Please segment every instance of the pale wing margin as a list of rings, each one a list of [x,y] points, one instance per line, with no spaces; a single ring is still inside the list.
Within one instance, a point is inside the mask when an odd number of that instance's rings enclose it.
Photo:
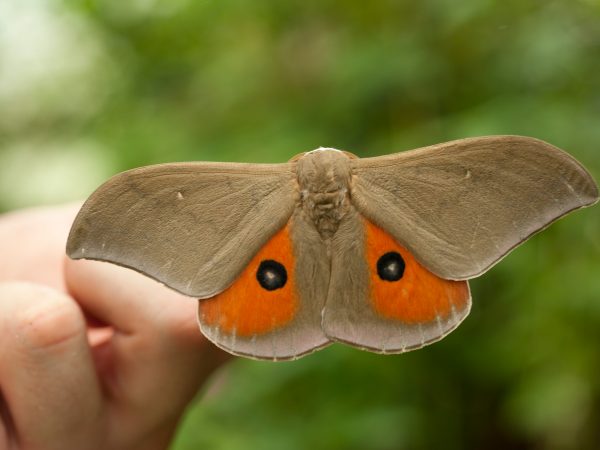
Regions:
[[[598,189],[593,179],[583,166],[567,153],[545,142],[532,138],[517,136],[488,136],[454,141],[388,156],[352,160],[353,167],[352,202],[360,212],[390,233],[398,242],[407,247],[424,266],[442,278],[457,280],[473,278],[486,271],[512,249],[536,232],[573,210],[594,204],[598,199]]]
[[[67,242],[67,254],[74,259],[91,259],[107,261],[131,268],[153,278],[186,295],[202,298],[210,297],[226,289],[235,279],[254,255],[288,220],[294,209],[294,179],[293,164],[198,163],[163,164],[139,168],[116,175],[95,191],[84,204],[74,222]]]

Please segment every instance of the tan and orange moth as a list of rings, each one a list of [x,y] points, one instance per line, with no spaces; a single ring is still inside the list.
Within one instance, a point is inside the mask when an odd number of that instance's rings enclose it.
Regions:
[[[330,148],[304,153],[283,164],[208,163],[202,162],[164,164],[136,169],[116,175],[90,196],[75,219],[66,248],[70,257],[102,260],[132,268],[184,294],[199,299],[198,317],[201,330],[211,341],[233,354],[271,360],[297,358],[336,341],[379,353],[402,353],[435,342],[457,327],[469,312],[471,303],[468,280],[484,273],[515,247],[568,212],[596,203],[599,190],[589,173],[572,156],[538,139],[515,136],[490,136],[454,141],[406,152],[364,159]]]

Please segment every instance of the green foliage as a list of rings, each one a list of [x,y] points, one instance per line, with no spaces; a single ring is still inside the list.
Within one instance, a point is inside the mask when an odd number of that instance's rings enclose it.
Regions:
[[[34,2],[11,0],[0,5],[0,206],[3,210],[31,204],[81,198],[114,172],[149,163],[183,160],[216,160],[278,162],[321,145],[342,148],[362,156],[398,151],[463,137],[487,134],[520,134],[538,137],[570,151],[600,179],[600,26],[600,4],[596,0],[552,1],[428,0],[417,2],[383,0],[368,2],[334,0],[310,2],[151,0],[74,0]],[[238,360],[219,375],[214,388],[189,411],[173,449],[433,449],[596,449],[600,440],[600,216],[597,206],[561,221],[517,250],[482,278],[473,282],[474,309],[467,321],[443,342],[407,355],[382,357],[336,346],[295,362],[275,364]]]

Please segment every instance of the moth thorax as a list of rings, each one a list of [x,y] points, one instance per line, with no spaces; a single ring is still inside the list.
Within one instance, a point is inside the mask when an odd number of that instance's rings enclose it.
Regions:
[[[302,191],[303,208],[313,223],[320,234],[325,238],[330,238],[337,230],[345,211],[346,189],[342,189],[338,191],[325,193]]]
[[[309,152],[297,161],[297,175],[301,196],[302,207],[305,213],[311,220],[323,238],[330,238],[336,231],[348,205],[346,199],[348,195],[351,176],[350,158],[342,152],[330,150],[322,150],[315,152]]]

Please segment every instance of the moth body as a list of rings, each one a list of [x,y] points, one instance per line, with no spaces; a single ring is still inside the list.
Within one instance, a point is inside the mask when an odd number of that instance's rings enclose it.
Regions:
[[[333,149],[318,149],[313,151],[306,153],[297,160],[295,168],[299,193],[298,206],[314,225],[319,234],[325,239],[330,239],[337,230],[341,221],[348,209],[352,207],[349,199],[352,171],[349,157],[343,152]]]

